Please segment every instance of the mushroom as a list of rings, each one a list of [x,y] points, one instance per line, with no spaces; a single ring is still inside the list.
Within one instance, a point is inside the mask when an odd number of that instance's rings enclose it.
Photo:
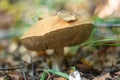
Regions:
[[[87,21],[83,21],[78,18],[77,19],[73,21],[73,20],[66,21],[62,19],[57,15],[56,16],[52,16],[45,18],[44,18],[40,20],[24,34],[21,38],[21,42],[27,49],[35,51],[44,51],[48,49],[54,49],[54,54],[51,55],[52,65],[52,69],[59,70],[61,69],[63,60],[64,60],[64,47],[67,46],[71,46],[75,45],[80,44],[87,40],[93,28],[93,24],[91,22]]]

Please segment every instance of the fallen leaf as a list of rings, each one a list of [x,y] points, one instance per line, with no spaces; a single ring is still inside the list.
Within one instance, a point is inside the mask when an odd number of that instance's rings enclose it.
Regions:
[[[69,80],[81,80],[81,77],[79,72],[77,71],[75,71],[69,75]]]
[[[55,80],[68,80],[62,77],[58,78],[53,79]]]
[[[110,74],[108,72],[107,74],[100,76],[97,77],[92,80],[106,80],[107,78],[111,78]]]
[[[75,21],[77,18],[75,15],[70,12],[66,11],[62,11],[64,12],[58,12],[58,16],[62,19],[69,22],[70,21]]]

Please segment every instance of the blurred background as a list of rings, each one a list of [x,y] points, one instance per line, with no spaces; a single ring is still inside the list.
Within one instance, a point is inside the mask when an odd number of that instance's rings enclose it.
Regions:
[[[32,59],[35,60],[34,57],[38,57],[38,54],[32,54],[37,52],[32,52],[26,49],[21,45],[19,40],[22,34],[30,28],[33,24],[39,20],[39,18],[42,18],[55,15],[60,11],[64,14],[68,11],[80,16],[82,20],[83,19],[88,19],[92,20],[95,25],[95,27],[88,41],[91,44],[97,44],[97,48],[96,49],[96,45],[91,47],[86,47],[82,48],[78,46],[67,48],[67,53],[82,53],[85,55],[80,54],[81,57],[82,55],[82,59],[79,59],[81,62],[89,66],[93,66],[93,62],[99,64],[99,66],[104,65],[97,60],[93,58],[92,59],[91,61],[91,57],[96,56],[98,56],[95,54],[99,54],[100,57],[101,55],[101,61],[102,59],[104,63],[103,56],[104,56],[110,53],[111,53],[111,56],[106,57],[111,59],[112,55],[114,54],[118,55],[112,60],[118,59],[120,56],[120,49],[119,45],[120,33],[120,0],[0,0],[0,68],[7,68],[13,66],[20,65],[22,64],[20,64],[22,60],[28,63],[30,63],[31,59],[30,55],[34,58]],[[112,45],[112,47],[106,47],[102,45],[105,44]],[[99,70],[102,70],[97,68],[98,65],[94,67]],[[94,42],[97,40],[102,40],[97,42],[99,43]],[[39,52],[41,53],[39,54],[43,53],[45,52]],[[120,60],[116,60],[119,61],[120,61]]]

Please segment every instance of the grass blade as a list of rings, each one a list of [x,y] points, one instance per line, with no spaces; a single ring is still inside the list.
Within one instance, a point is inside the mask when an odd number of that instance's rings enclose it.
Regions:
[[[83,43],[81,46],[94,45],[96,45],[103,42],[112,41],[118,41],[118,39],[101,39],[103,40],[98,40],[90,41]],[[115,44],[117,45],[113,44],[111,45],[118,46],[120,45],[118,44],[119,45]]]
[[[47,76],[47,72],[45,71],[44,71],[40,79],[41,80],[45,80],[46,76]]]
[[[52,73],[63,77],[69,79],[69,75],[65,73],[61,72],[55,70],[47,69],[47,71]]]

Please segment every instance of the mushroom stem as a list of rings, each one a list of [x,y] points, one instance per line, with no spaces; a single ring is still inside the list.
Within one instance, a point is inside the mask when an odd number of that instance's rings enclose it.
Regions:
[[[52,69],[59,71],[62,69],[62,65],[64,57],[64,48],[58,48],[60,49],[55,49],[55,53],[53,54],[51,58],[52,64]]]

